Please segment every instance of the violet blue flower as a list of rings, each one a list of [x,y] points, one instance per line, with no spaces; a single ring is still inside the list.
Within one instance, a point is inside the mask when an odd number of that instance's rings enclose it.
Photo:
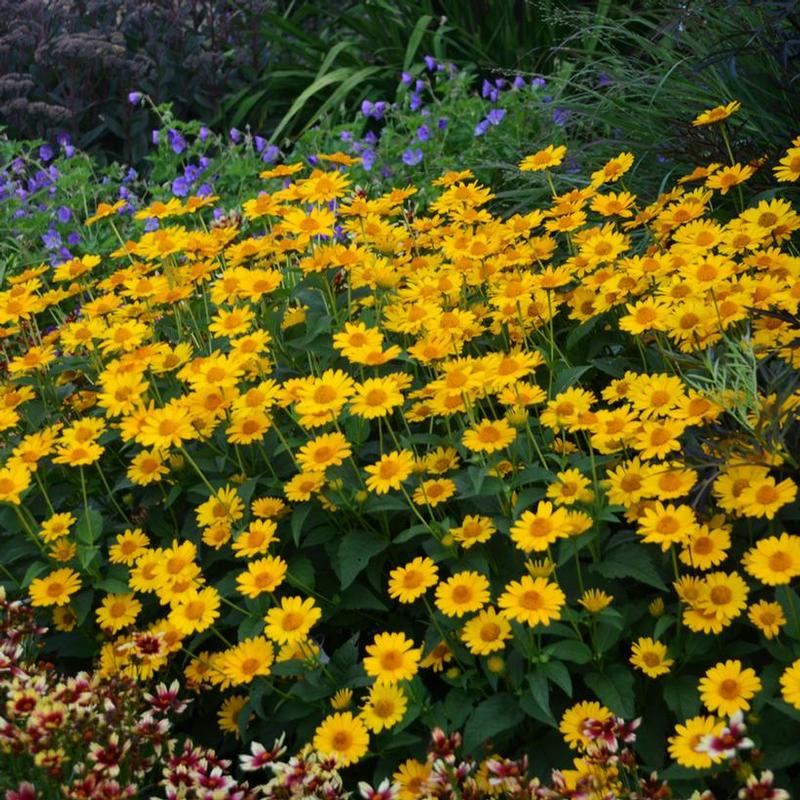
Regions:
[[[56,215],[59,222],[63,224],[69,222],[72,217],[72,213],[70,208],[66,206],[62,206],[57,209]]]
[[[425,63],[428,70],[430,71],[434,71],[437,63],[435,58],[429,55],[425,55],[423,59]]]
[[[256,135],[254,138],[254,146],[257,153],[261,153],[268,142],[263,137]]]
[[[364,141],[370,145],[374,145],[378,143],[379,136],[373,131],[368,131],[364,137]]]
[[[77,245],[80,241],[80,235],[78,231],[73,231],[68,234],[67,239],[67,243],[71,246]]]
[[[484,135],[488,129],[490,124],[488,120],[484,119],[477,124],[474,129],[474,136],[477,137]]]
[[[546,84],[545,78],[539,77],[535,77],[531,79],[531,86],[535,88],[543,88]]]
[[[555,108],[552,113],[552,121],[557,125],[561,126],[565,125],[567,121],[570,114],[569,110],[560,108]]]
[[[267,163],[271,163],[275,161],[280,156],[280,151],[278,147],[273,144],[269,144],[265,149],[262,155],[262,161]]]
[[[351,142],[353,138],[353,134],[350,130],[345,130],[340,133],[340,140],[346,142]]]
[[[213,190],[210,184],[206,183],[202,183],[196,191],[196,194],[201,197],[207,197],[213,194]]]
[[[179,154],[183,152],[186,148],[186,142],[184,138],[180,133],[180,132],[174,129],[168,129],[167,135],[169,144],[174,153]]]
[[[45,142],[39,149],[39,157],[42,162],[47,162],[53,159],[54,155],[53,149],[51,145]]]
[[[383,116],[388,107],[388,103],[385,101],[379,101],[374,104],[373,115],[373,119],[380,120]]]
[[[372,102],[366,99],[362,101],[360,109],[362,114],[366,117],[371,117],[374,107]]]
[[[422,91],[425,87],[425,82],[421,79],[417,79],[416,83],[415,84],[415,90],[419,92],[420,91]]]
[[[62,246],[62,238],[58,231],[53,228],[49,228],[41,237],[42,241],[47,250],[55,250]]]
[[[201,126],[200,130],[199,128],[198,138],[201,142],[205,142],[209,137],[211,133],[210,129],[205,126]]]
[[[516,76],[512,84],[512,87],[515,91],[525,87],[526,83],[524,78],[521,76]]]
[[[376,159],[376,153],[372,150],[365,150],[362,155],[361,158],[362,167],[367,171],[371,171],[375,163]]]
[[[431,135],[429,127],[424,124],[419,126],[416,132],[416,137],[419,141],[424,142],[428,141]]]
[[[506,109],[500,108],[491,109],[487,115],[487,119],[490,124],[494,126],[498,126],[507,113]]]
[[[409,166],[414,166],[418,164],[422,161],[423,155],[421,148],[417,148],[413,149],[409,148],[403,152],[402,159],[405,164]]]
[[[177,176],[172,183],[172,194],[179,197],[183,197],[189,194],[190,188],[190,182],[183,176]]]
[[[160,129],[154,129],[151,133],[151,141],[153,145],[158,145],[160,141]]]
[[[128,94],[128,102],[132,105],[138,105],[142,99],[143,96],[141,92],[133,91]]]
[[[157,230],[159,227],[159,219],[151,217],[145,220],[144,229],[147,232],[151,232]]]
[[[448,119],[445,117],[440,117],[437,122],[437,126],[440,131],[444,131],[448,125]]]
[[[416,92],[412,92],[410,100],[410,110],[414,111],[418,110],[422,105],[422,97]]]
[[[405,71],[401,73],[401,82],[406,85],[410,85],[413,79],[412,75]]]
[[[481,95],[483,98],[487,98],[493,90],[493,86],[488,80],[484,79],[482,83],[481,91]]]
[[[241,141],[242,135],[240,131],[235,128],[230,128],[229,134],[230,140],[234,143],[238,143]]]

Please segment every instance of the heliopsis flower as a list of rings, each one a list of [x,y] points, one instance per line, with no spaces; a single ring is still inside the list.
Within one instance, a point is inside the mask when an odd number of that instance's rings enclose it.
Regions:
[[[237,576],[237,589],[243,595],[250,598],[254,598],[264,593],[270,593],[283,583],[288,566],[282,558],[274,556],[269,556],[250,562],[247,566],[247,570]]]
[[[687,505],[674,506],[671,504],[665,505],[657,501],[652,507],[646,509],[638,521],[638,533],[643,537],[643,542],[659,544],[663,552],[667,551],[673,544],[685,544],[697,532],[697,523],[693,509]]]
[[[436,589],[436,605],[443,614],[450,617],[460,617],[465,614],[482,608],[489,601],[489,582],[486,577],[476,571],[463,571],[455,574],[445,581],[440,582]]]
[[[792,579],[800,575],[800,536],[783,533],[779,536],[773,536],[761,539],[750,549],[745,554],[742,561],[746,571],[762,583],[772,586],[790,583]]]
[[[350,410],[352,414],[367,419],[374,419],[387,416],[393,409],[403,404],[404,399],[396,381],[390,376],[382,378],[374,378],[368,379],[354,387],[354,393],[350,399]]]
[[[734,186],[739,184],[747,180],[755,173],[755,169],[749,165],[742,165],[737,163],[731,166],[727,166],[723,167],[707,178],[705,184],[709,189],[719,189],[721,194],[724,195]]]
[[[369,743],[369,734],[363,721],[359,718],[353,716],[351,712],[330,714],[317,728],[313,740],[313,746],[315,750],[324,755],[333,757],[343,766],[347,766],[358,761],[367,751]]]
[[[440,640],[420,662],[420,666],[424,668],[430,668],[435,672],[441,672],[446,664],[452,660],[453,654],[448,644]]]
[[[482,543],[487,541],[494,535],[497,530],[491,518],[486,516],[476,515],[468,515],[464,517],[461,526],[450,528],[449,533],[464,549],[468,549],[477,543]]]
[[[695,603],[698,608],[707,613],[712,614],[719,620],[729,621],[739,615],[746,605],[746,600],[749,589],[746,583],[737,572],[725,573],[721,571],[707,574],[702,584],[703,588]]]
[[[511,528],[510,535],[517,547],[527,553],[534,551],[545,551],[557,540],[568,535],[570,529],[569,520],[566,510],[562,508],[557,508],[550,502],[540,501],[534,511],[525,511]]]
[[[615,182],[621,178],[633,165],[634,157],[632,153],[627,152],[623,152],[611,159],[601,168],[591,174],[592,185],[597,186],[601,184]]]
[[[573,749],[582,749],[589,745],[590,741],[584,732],[589,721],[604,723],[612,719],[612,713],[598,702],[592,701],[582,701],[565,710],[559,725],[559,730],[568,746]]]
[[[388,730],[401,721],[407,709],[407,699],[402,689],[397,684],[387,684],[375,683],[371,688],[368,696],[360,715],[366,725],[372,732],[377,733],[384,729]]]
[[[338,433],[324,434],[319,436],[300,449],[297,460],[302,469],[307,472],[322,472],[330,466],[339,466],[352,452],[349,444],[342,434]]]
[[[436,584],[437,580],[438,569],[432,560],[427,557],[418,557],[405,565],[391,571],[388,587],[390,597],[398,599],[402,603],[408,603],[412,602],[425,593],[427,589]]]
[[[548,145],[547,147],[531,155],[526,156],[519,164],[520,171],[528,171],[533,172],[548,169],[560,165],[562,162],[567,150],[566,146],[562,145]]]
[[[66,512],[54,514],[42,523],[40,534],[41,537],[47,544],[54,541],[69,534],[71,526],[75,524],[77,520],[71,513]]]
[[[728,550],[731,544],[730,534],[729,530],[723,527],[703,524],[698,526],[689,539],[683,546],[679,555],[681,562],[695,569],[706,570],[718,565],[726,559]]]
[[[724,727],[724,723],[713,716],[704,716],[700,715],[688,719],[683,723],[675,724],[675,735],[669,737],[668,753],[680,766],[696,769],[706,769],[723,759],[723,755],[712,757],[707,751],[699,750],[698,747],[706,737],[720,735]]]
[[[516,438],[516,432],[505,419],[493,420],[485,419],[466,430],[463,436],[463,444],[469,451],[491,453],[505,448]]]
[[[406,638],[403,633],[391,633],[386,632],[376,634],[373,643],[366,647],[367,655],[364,659],[364,668],[368,676],[375,678],[377,683],[395,683],[402,680],[410,680],[417,672],[421,652],[421,648],[415,648],[412,640]]]
[[[265,617],[265,634],[271,639],[279,644],[293,644],[304,641],[308,636],[311,628],[322,616],[321,610],[315,603],[313,598],[303,598],[298,596],[282,597],[279,605],[268,610]]]
[[[794,147],[788,149],[786,154],[773,169],[776,179],[780,182],[792,182],[800,179],[800,147]]]
[[[309,472],[311,473],[300,472],[284,484],[284,492],[288,500],[292,502],[302,502],[310,500],[313,495],[321,490],[325,484],[325,472]]]
[[[217,718],[220,729],[224,732],[232,733],[238,738],[241,734],[241,713],[248,701],[247,695],[234,695],[225,699],[217,714]]]
[[[98,624],[104,629],[114,633],[134,623],[142,608],[142,603],[130,592],[129,594],[110,594],[105,597],[96,613]]]
[[[59,606],[66,605],[69,601],[70,596],[80,590],[81,582],[78,573],[69,568],[63,568],[51,572],[45,578],[37,578],[32,581],[29,588],[29,594],[31,598],[31,604],[35,607],[39,607],[55,605]]]
[[[774,478],[768,476],[760,480],[755,480],[741,492],[739,510],[743,516],[772,519],[780,508],[794,501],[797,495],[797,485],[789,478],[777,483]]]
[[[739,711],[747,711],[750,707],[749,701],[761,688],[761,682],[752,668],[743,669],[740,660],[729,660],[717,664],[706,671],[699,683],[699,689],[702,701],[709,711],[715,712],[720,716],[728,717]]]
[[[417,800],[426,794],[426,784],[432,773],[432,765],[428,763],[423,763],[413,758],[409,758],[399,766],[398,770],[393,774],[392,779],[399,787],[399,794],[397,800]]]
[[[738,111],[741,107],[740,101],[731,101],[725,105],[721,105],[704,111],[695,118],[692,123],[693,126],[702,126],[720,122],[725,120]]]
[[[284,501],[276,497],[261,497],[252,501],[251,506],[251,511],[254,517],[269,519],[277,519],[284,515],[289,509]]]
[[[232,444],[250,444],[254,442],[260,442],[272,425],[271,417],[259,409],[251,409],[246,411],[237,411],[232,414],[230,424],[226,429],[227,440]]]
[[[556,474],[557,482],[550,484],[547,489],[547,497],[558,505],[570,506],[578,502],[591,502],[594,496],[592,491],[588,488],[592,482],[577,469],[569,469]]]
[[[330,701],[331,707],[336,711],[344,711],[351,705],[353,697],[353,690],[348,688],[336,690]]]
[[[582,596],[579,598],[578,603],[591,613],[596,614],[600,612],[611,604],[613,600],[612,596],[601,590],[595,589],[590,589],[583,592]]]
[[[506,640],[512,636],[510,623],[506,617],[500,614],[493,608],[489,607],[483,610],[465,624],[460,637],[467,645],[471,653],[475,655],[488,655],[493,652],[504,649]]]
[[[245,506],[234,487],[227,486],[218,490],[195,510],[198,525],[202,527],[215,525],[224,522],[228,524],[233,524],[243,517]]]
[[[412,474],[414,463],[414,457],[412,452],[407,450],[401,450],[382,455],[378,462],[364,468],[369,477],[366,480],[367,489],[378,494],[385,494],[391,489],[400,489],[403,481]]]
[[[506,587],[506,591],[499,596],[498,604],[504,616],[532,627],[539,624],[546,626],[560,618],[562,608],[566,600],[565,595],[558,585],[542,577],[536,578],[525,575],[518,581],[511,581]]]
[[[451,479],[431,479],[422,482],[420,486],[416,488],[412,496],[413,501],[418,505],[428,505],[433,507],[447,501],[451,497],[456,493],[456,485]]]
[[[93,441],[88,441],[84,443],[78,442],[67,442],[59,445],[56,450],[56,454],[52,459],[54,463],[63,464],[74,467],[91,465],[97,461],[103,453],[105,448]]]
[[[251,522],[247,529],[238,535],[232,546],[233,551],[237,557],[246,558],[253,556],[266,554],[270,545],[278,540],[276,535],[277,527],[276,523],[270,519],[258,519]]]
[[[781,691],[783,699],[797,710],[800,710],[800,659],[797,659],[784,671],[780,678]]]
[[[674,660],[667,657],[667,649],[665,645],[648,637],[642,637],[632,644],[632,653],[630,659],[630,663],[651,678],[658,677],[669,672]]]
[[[786,624],[786,618],[784,614],[783,609],[779,603],[762,600],[751,605],[748,614],[749,619],[763,634],[767,639],[771,639],[777,636],[780,632],[781,627]]]
[[[274,659],[273,644],[264,637],[254,637],[245,640],[233,647],[223,652],[220,661],[221,669],[234,685],[241,685],[250,683],[257,676],[264,676],[270,674],[270,669]]]
[[[177,628],[182,634],[186,635],[207,630],[219,616],[220,596],[216,589],[212,587],[207,587],[198,590],[192,589],[182,594],[172,603],[172,607],[169,617],[169,622]]]
[[[157,450],[143,450],[133,458],[126,474],[132,483],[142,486],[146,486],[159,481],[169,472],[169,468],[165,463],[163,454]]]

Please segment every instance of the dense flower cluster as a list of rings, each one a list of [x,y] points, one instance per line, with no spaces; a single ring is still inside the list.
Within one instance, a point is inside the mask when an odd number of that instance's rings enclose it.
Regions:
[[[755,709],[776,738],[793,735],[800,702],[799,624],[793,582],[800,573],[800,540],[791,523],[797,518],[800,264],[792,245],[800,217],[781,195],[745,204],[743,191],[755,165],[703,164],[648,204],[626,187],[635,156],[623,151],[566,192],[555,189],[567,148],[552,145],[521,160],[520,180],[545,181],[553,193],[549,205],[502,219],[490,211],[493,192],[465,169],[434,179],[437,196],[426,210],[413,206],[413,185],[370,197],[352,185],[346,153],[319,154],[315,166],[283,163],[260,173],[265,189],[236,209],[212,193],[101,205],[85,214],[84,252],[6,277],[0,307],[6,371],[0,393],[2,534],[13,555],[2,572],[69,640],[88,631],[101,636],[99,680],[140,681],[180,668],[189,687],[224,697],[219,726],[237,735],[256,725],[260,740],[279,735],[288,719],[321,759],[346,768],[377,752],[396,760],[393,735],[419,747],[432,727],[463,728],[468,752],[490,739],[505,744],[559,725],[570,748],[587,747],[587,724],[602,740],[624,738],[615,717],[631,718],[644,703],[677,724],[656,749],[687,769],[713,769],[723,759],[726,718]],[[188,748],[168,766],[167,779],[202,762],[202,780],[214,780],[219,764]],[[733,104],[701,114],[694,123],[724,126]]]

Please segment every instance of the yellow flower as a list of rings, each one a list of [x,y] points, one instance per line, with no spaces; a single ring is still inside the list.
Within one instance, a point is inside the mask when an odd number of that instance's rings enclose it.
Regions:
[[[712,716],[700,716],[688,719],[683,723],[675,724],[675,735],[669,737],[668,753],[680,766],[696,769],[707,769],[724,758],[722,754],[712,756],[706,751],[701,751],[697,749],[706,736],[720,736],[725,724]]]
[[[169,618],[169,622],[173,625],[184,635],[207,630],[219,616],[220,596],[216,589],[212,587],[207,587],[198,590],[192,589],[180,595],[173,604]]]
[[[410,680],[416,674],[422,649],[414,647],[414,642],[406,638],[403,633],[380,633],[375,636],[373,643],[365,648],[369,656],[364,658],[364,668],[368,676],[375,678],[377,683],[395,683],[402,680]]]
[[[276,588],[283,583],[288,566],[285,560],[276,556],[268,556],[251,562],[247,566],[247,570],[237,576],[237,587],[239,592],[246,597],[255,598],[262,594],[274,592]]]
[[[512,634],[510,624],[505,616],[501,615],[494,609],[490,607],[483,610],[465,624],[460,637],[467,645],[471,653],[475,655],[488,655],[493,652],[504,649],[506,640],[510,638]]]
[[[321,618],[322,612],[315,604],[313,598],[302,598],[298,596],[290,596],[281,599],[280,606],[269,609],[265,617],[266,628],[265,633],[269,638],[280,644],[303,642],[307,637],[312,626]]]
[[[351,705],[353,697],[353,693],[352,689],[346,688],[337,690],[331,699],[331,707],[336,711],[344,711]]]
[[[695,118],[692,123],[693,126],[702,126],[724,121],[741,108],[741,103],[738,101],[731,101],[725,105],[721,105],[704,111]]]
[[[743,669],[740,660],[729,660],[717,664],[708,670],[699,682],[699,689],[702,701],[709,711],[717,713],[721,716],[730,716],[741,710],[746,712],[750,707],[749,700],[761,690],[761,682],[752,668]]]
[[[401,721],[407,709],[407,699],[402,689],[398,685],[376,683],[371,687],[369,695],[360,715],[368,728],[374,733],[378,733],[382,730],[391,728]]]
[[[363,722],[349,712],[331,714],[317,727],[313,740],[313,748],[324,755],[335,757],[342,766],[347,766],[358,761],[367,751],[369,743],[369,734]]]
[[[455,574],[438,585],[436,591],[436,605],[442,613],[450,617],[455,616],[460,617],[467,613],[480,609],[489,599],[489,582],[486,577],[475,571],[463,571]]]
[[[220,661],[221,668],[226,677],[235,685],[249,684],[256,676],[264,676],[270,674],[270,668],[274,659],[274,653],[272,643],[264,637],[253,637],[245,640],[232,648],[223,652]]]
[[[565,710],[559,725],[559,729],[569,747],[573,749],[579,749],[589,745],[589,740],[584,733],[587,721],[594,720],[601,723],[609,720],[612,716],[611,712],[599,703],[592,701],[585,701],[576,704]]]
[[[511,538],[518,548],[527,553],[534,551],[545,551],[557,540],[568,535],[569,531],[569,519],[566,511],[562,508],[555,508],[552,503],[540,500],[535,511],[525,511],[512,527],[510,533]]]
[[[141,602],[132,594],[110,594],[105,597],[96,613],[98,624],[103,628],[114,633],[134,623],[142,608]]]
[[[241,713],[248,701],[247,695],[235,695],[225,699],[217,714],[217,718],[219,726],[222,731],[234,734],[238,739],[241,734]]]
[[[466,430],[462,439],[465,447],[474,452],[483,452],[490,453],[507,448],[516,437],[516,432],[505,419],[493,420],[485,419]]]
[[[604,591],[595,589],[590,589],[585,591],[578,601],[585,609],[591,613],[596,614],[611,604],[613,600],[613,596],[609,595]]]
[[[566,146],[562,145],[557,146],[549,145],[547,147],[531,155],[526,156],[519,164],[520,171],[539,171],[560,165],[562,162],[567,150]]]
[[[413,501],[418,505],[428,505],[432,507],[436,506],[446,501],[456,493],[456,485],[451,479],[434,479],[423,481],[421,485],[415,490],[412,496]]]
[[[391,571],[388,589],[390,597],[398,599],[402,603],[408,603],[412,602],[425,593],[427,589],[436,584],[437,580],[438,569],[430,558],[424,557],[417,557],[412,561]]]
[[[780,682],[783,699],[797,710],[800,710],[800,659],[797,659],[784,671],[780,678]]]
[[[645,673],[648,677],[655,678],[668,673],[675,660],[667,657],[667,649],[665,645],[648,637],[642,637],[632,644],[632,654],[629,662],[635,667]]]
[[[32,606],[38,607],[55,605],[59,606],[66,605],[69,601],[70,596],[80,590],[81,582],[78,573],[69,568],[61,568],[50,573],[44,578],[38,578],[33,580],[30,585],[29,590]]]
[[[564,593],[557,584],[550,582],[545,578],[535,578],[525,575],[518,581],[511,581],[506,587],[506,591],[499,597],[498,604],[505,616],[532,627],[539,624],[546,626],[561,617],[561,610],[566,600]]]
[[[745,553],[742,562],[747,572],[764,584],[772,586],[790,583],[792,579],[800,575],[800,536],[783,533],[779,536],[772,536],[761,539],[750,549]]]
[[[412,451],[402,450],[383,455],[378,462],[365,468],[369,477],[366,480],[366,485],[369,490],[378,494],[385,494],[391,489],[400,489],[403,481],[411,475],[413,469],[414,457]]]
[[[71,526],[75,524],[77,520],[72,514],[67,512],[67,513],[54,514],[42,523],[42,528],[40,532],[40,536],[45,542],[49,543],[69,534]]]
[[[787,621],[782,608],[779,603],[762,600],[751,605],[748,614],[749,619],[764,635],[767,639],[771,639],[778,635],[782,626],[786,624]]]
[[[455,540],[465,549],[471,548],[474,544],[488,541],[496,532],[496,528],[491,518],[479,515],[468,515],[464,517],[461,526],[451,528],[449,532]]]

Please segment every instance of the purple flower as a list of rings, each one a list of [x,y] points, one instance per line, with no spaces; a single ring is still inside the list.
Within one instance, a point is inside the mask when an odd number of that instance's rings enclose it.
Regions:
[[[512,89],[517,90],[524,88],[526,84],[525,79],[521,76],[516,76],[512,84]]]
[[[657,154],[656,158],[657,162],[661,164],[668,163],[669,159],[665,156],[662,154]]]
[[[198,188],[196,194],[201,197],[205,197],[210,196],[213,192],[211,185],[207,183],[202,183]]]
[[[361,112],[364,116],[369,118],[372,115],[374,107],[372,102],[367,99],[363,100],[360,108]]]
[[[495,88],[492,85],[488,80],[484,79],[482,83],[481,91],[481,95],[483,98],[487,98]]]
[[[209,137],[211,132],[209,128],[205,126],[201,126],[199,130],[198,137],[201,142],[205,142]]]
[[[373,119],[380,120],[383,116],[388,107],[388,103],[385,101],[379,101],[374,104]]]
[[[491,125],[495,126],[499,125],[507,113],[505,109],[501,108],[495,108],[490,110],[487,116],[487,120]]]
[[[144,230],[147,232],[151,232],[157,230],[159,227],[159,219],[151,217],[145,220]]]
[[[383,165],[380,170],[381,177],[385,179],[391,178],[394,174],[391,168],[387,165]]]
[[[414,166],[420,163],[423,157],[423,154],[421,148],[417,148],[413,149],[409,148],[402,153],[402,159],[405,164],[409,166]]]
[[[370,145],[374,145],[378,143],[379,136],[373,131],[368,131],[364,137],[364,141]]]
[[[59,146],[65,147],[71,144],[71,138],[69,133],[65,132],[59,132],[56,137],[56,140]]]
[[[424,61],[428,70],[433,72],[436,68],[437,63],[435,58],[429,55],[424,55]]]
[[[531,79],[531,86],[535,88],[543,88],[546,84],[545,78],[539,77],[535,77]]]
[[[39,157],[41,161],[45,163],[53,159],[54,155],[53,149],[51,145],[45,142],[39,149]]]
[[[411,111],[415,111],[419,109],[422,105],[422,99],[420,95],[416,92],[412,92],[410,100],[410,107]]]
[[[353,133],[349,130],[345,130],[340,133],[340,137],[341,141],[348,142],[352,141],[353,137]]]
[[[215,220],[219,221],[218,220],[223,217],[225,213],[223,209],[218,207],[214,208],[212,213]]]
[[[309,165],[313,167],[318,165],[319,161],[318,157],[315,155],[309,155],[308,158]]]
[[[544,95],[542,98],[542,102],[546,104],[548,104],[552,102],[553,98],[551,95]]]
[[[268,142],[263,137],[256,135],[254,138],[254,146],[257,153],[261,153]]]
[[[440,117],[437,122],[437,126],[440,131],[444,131],[448,125],[448,119],[445,117]]]
[[[376,153],[372,150],[365,150],[363,153],[361,158],[362,166],[366,171],[371,171],[375,163],[376,159]]]
[[[130,196],[130,193],[126,186],[121,186],[119,190],[119,194],[120,198],[125,199],[127,200]]]
[[[415,90],[419,92],[420,91],[421,91],[425,88],[425,84],[423,80],[418,78],[415,84]]]
[[[240,131],[235,128],[230,128],[229,134],[230,140],[234,143],[238,143],[241,141],[242,135]]]
[[[80,234],[76,231],[72,231],[74,232],[69,233],[67,237],[67,243],[71,246],[77,245],[80,241]]]
[[[184,172],[184,176],[188,182],[193,182],[197,178],[202,171],[200,167],[190,164],[185,167]]]
[[[172,193],[176,196],[183,197],[189,194],[190,188],[190,182],[183,176],[179,176],[172,182]]]
[[[569,110],[560,108],[555,108],[552,113],[552,121],[557,125],[561,126],[565,125],[567,121],[570,114]]]
[[[134,181],[138,176],[137,171],[132,167],[130,167],[123,178],[123,183],[128,182]]]
[[[174,129],[168,129],[167,135],[169,144],[174,153],[179,154],[183,152],[186,148],[186,142],[184,138],[180,133],[180,132]]]
[[[201,156],[198,161],[199,161],[199,168],[197,174],[202,171],[206,169],[210,163],[210,159],[206,156]]]
[[[503,78],[499,78],[495,80],[495,84],[496,88],[500,90],[504,89],[507,84],[507,81]]]
[[[401,82],[406,85],[410,85],[413,79],[412,75],[405,71],[401,73]]]
[[[580,164],[576,158],[572,157],[568,157],[565,163],[565,168],[567,173],[574,174],[578,174],[581,172],[581,168]]]
[[[65,206],[60,206],[56,213],[58,221],[63,224],[69,222],[72,216],[72,213],[69,207]]]
[[[160,133],[159,129],[154,129],[151,133],[151,141],[153,145],[158,145],[160,141]]]
[[[139,104],[143,96],[141,92],[133,91],[128,94],[128,100],[129,104],[135,106]]]
[[[484,119],[477,124],[474,129],[474,136],[477,137],[484,135],[488,128],[490,124],[488,120]]]
[[[47,250],[56,250],[62,246],[62,240],[60,234],[54,228],[50,228],[41,236],[42,242]]]
[[[267,163],[271,163],[278,159],[280,152],[279,148],[275,144],[271,144],[267,146],[262,154],[262,161]]]
[[[419,126],[416,132],[416,138],[421,142],[425,142],[429,140],[431,135],[430,130],[428,126],[423,124],[424,125]]]

